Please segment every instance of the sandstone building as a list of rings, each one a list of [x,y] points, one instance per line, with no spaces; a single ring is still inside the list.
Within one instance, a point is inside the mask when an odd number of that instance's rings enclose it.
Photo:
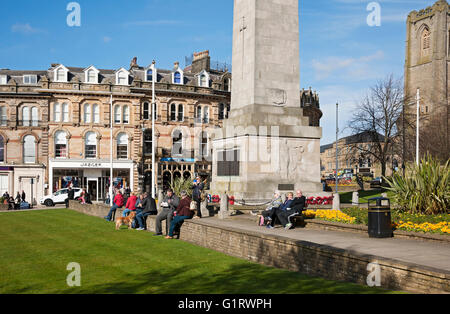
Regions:
[[[190,178],[197,174],[207,179],[211,173],[211,129],[220,128],[230,109],[231,73],[226,69],[214,69],[211,65],[209,51],[193,54],[192,64],[183,69],[177,61],[172,69],[159,69],[153,66],[139,66],[135,57],[128,68],[98,69],[94,65],[84,68],[71,67],[53,63],[49,69],[41,71],[0,70],[0,193],[7,191],[11,194],[24,190],[29,201],[32,196],[35,203],[43,196],[71,184],[88,189],[94,201],[105,200],[110,181],[111,114],[113,129],[113,150],[114,184],[124,188],[129,187],[134,191],[151,190],[151,174],[152,144],[156,147],[156,175],[159,187],[166,187],[178,177]],[[321,115],[318,100],[312,104],[312,91],[301,91],[302,104],[311,115],[311,123],[319,123]],[[152,82],[154,78],[156,89],[156,111],[152,113]],[[152,143],[152,114],[156,117],[155,132],[156,143]]]

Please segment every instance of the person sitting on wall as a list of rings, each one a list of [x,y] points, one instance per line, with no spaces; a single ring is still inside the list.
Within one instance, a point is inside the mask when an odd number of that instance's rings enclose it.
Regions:
[[[174,213],[178,206],[180,202],[180,199],[174,193],[172,189],[168,189],[166,195],[162,201],[161,204],[162,209],[161,213],[157,216],[156,221],[156,225],[155,229],[156,233],[153,235],[157,236],[161,236],[162,234],[162,222],[163,220],[167,220],[167,226],[170,226],[173,218],[174,217]]]
[[[285,204],[281,208],[281,210],[277,212],[277,216],[280,222],[287,230],[291,229],[293,225],[291,221],[292,217],[300,215],[304,210],[306,206],[306,198],[307,197],[303,196],[301,189],[296,192],[297,195],[296,198],[293,198],[293,193],[288,193],[288,199]]]
[[[136,219],[139,225],[139,228],[135,230],[143,231],[141,230],[146,230],[146,218],[151,215],[157,215],[157,211],[156,202],[154,198],[146,193],[146,197],[140,205],[141,205],[142,210],[138,215],[137,213]]]
[[[267,228],[273,228],[275,223],[276,213],[279,208],[282,204],[282,201],[281,196],[279,191],[274,192],[274,198],[269,205],[266,210],[262,212],[259,218],[259,225],[263,227],[266,223],[267,220]]]
[[[130,196],[128,198],[125,206],[126,208],[123,212],[123,217],[127,217],[132,211],[136,211],[136,207],[137,199],[136,193],[132,192]]]
[[[111,221],[112,219],[113,214],[115,214],[115,213],[118,208],[122,208],[124,204],[124,201],[123,197],[121,193],[117,188],[116,190],[116,194],[113,201],[113,205],[110,210],[107,216],[103,217],[108,221]]]
[[[286,200],[279,208],[275,213],[275,216],[285,228],[285,221],[281,221],[280,218],[281,217],[285,216],[286,214],[287,213],[291,211],[291,206],[293,202],[293,194],[294,193],[290,192],[287,194],[287,198]]]
[[[186,191],[183,191],[179,194],[181,194],[181,199],[178,206],[176,210],[176,216],[172,221],[170,226],[169,233],[166,237],[166,239],[173,239],[175,229],[181,228],[181,226],[186,219],[192,219],[195,213],[191,208],[191,202],[192,202],[188,195]]]

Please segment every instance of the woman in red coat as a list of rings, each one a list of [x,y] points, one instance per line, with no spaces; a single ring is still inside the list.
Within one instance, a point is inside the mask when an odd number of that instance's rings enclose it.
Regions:
[[[136,207],[137,197],[134,191],[128,199],[125,207],[127,208],[123,211],[123,217],[127,217],[131,211],[136,211]]]

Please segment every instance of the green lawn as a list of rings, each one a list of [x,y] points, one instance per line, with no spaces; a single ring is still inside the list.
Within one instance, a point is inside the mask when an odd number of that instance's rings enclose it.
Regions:
[[[382,196],[382,193],[387,193],[389,199],[390,197],[391,201],[392,204],[393,200],[393,192],[381,189],[375,189],[373,190],[359,191],[359,203],[368,203],[369,199]],[[341,192],[340,195],[340,199],[341,203],[352,203],[352,200],[353,192]]]
[[[155,237],[149,233],[123,229],[115,232],[113,224],[98,218],[87,216],[71,210],[54,210],[0,213],[0,294],[9,293],[29,293],[33,294],[52,293],[75,293],[92,294],[101,293],[196,294],[272,294],[331,293],[384,293],[388,291],[346,283],[329,281],[252,263],[180,241]],[[65,269],[71,261],[81,264],[81,287],[67,287],[66,278],[71,272]]]

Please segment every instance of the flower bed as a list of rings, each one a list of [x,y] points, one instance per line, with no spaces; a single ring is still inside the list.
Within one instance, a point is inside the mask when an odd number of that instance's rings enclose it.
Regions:
[[[436,234],[450,235],[450,214],[436,215],[432,215],[408,214],[392,211],[392,223],[394,230],[401,230],[411,232],[416,232]],[[342,211],[328,210],[307,210],[304,214],[306,218],[323,220],[333,222],[337,222],[349,224],[359,224],[368,225],[368,214],[367,209],[363,209],[356,207],[352,208],[344,209]]]

